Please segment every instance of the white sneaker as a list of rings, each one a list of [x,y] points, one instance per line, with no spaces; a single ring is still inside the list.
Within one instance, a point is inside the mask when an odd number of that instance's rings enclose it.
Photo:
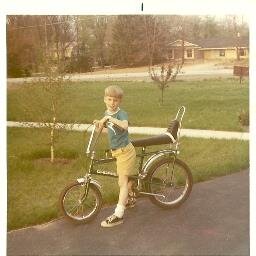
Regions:
[[[112,227],[123,223],[123,218],[120,218],[113,214],[113,215],[110,216],[105,220],[101,222],[101,226],[104,227]]]

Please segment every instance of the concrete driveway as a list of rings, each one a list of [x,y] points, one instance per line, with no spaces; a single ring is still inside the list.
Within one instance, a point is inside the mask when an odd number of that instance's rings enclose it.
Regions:
[[[7,255],[188,255],[219,255],[249,255],[249,170],[237,173],[194,185],[190,198],[179,208],[174,210],[163,210],[152,204],[145,198],[139,200],[135,208],[126,211],[124,224],[111,228],[100,228],[100,221],[113,212],[113,207],[103,209],[98,217],[91,224],[75,225],[62,218],[46,224],[10,232],[7,235]]]

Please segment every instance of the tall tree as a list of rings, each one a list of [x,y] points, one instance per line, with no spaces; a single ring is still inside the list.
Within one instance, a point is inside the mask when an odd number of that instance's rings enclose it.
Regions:
[[[129,15],[123,15],[117,17],[116,21],[113,28],[113,41],[111,46],[112,50],[113,58],[119,66],[126,66],[133,65],[136,60],[136,56],[142,46],[138,44],[138,25],[141,20],[141,16]]]
[[[214,16],[208,16],[208,15],[204,17],[202,25],[202,34],[203,38],[207,38],[214,37],[219,34],[219,27],[217,22],[216,21]]]
[[[114,59],[117,60],[118,64],[125,66],[129,66],[144,65],[150,63],[152,64],[161,62],[165,57],[167,50],[167,45],[169,41],[168,32],[168,28],[166,20],[164,16],[157,16],[147,15],[143,16],[129,15],[124,16],[118,16],[115,24],[113,30],[113,40],[112,47]]]
[[[107,61],[105,58],[106,47],[108,46],[108,45],[105,39],[106,35],[107,28],[108,18],[107,16],[97,16],[95,20],[94,33],[95,42],[94,40],[95,50],[94,52],[97,61],[100,66],[104,66],[107,62]]]
[[[38,20],[38,16],[9,15],[11,16],[7,16],[7,72],[8,77],[12,77],[29,76],[33,72],[38,71],[38,66],[42,57],[38,49],[38,45],[40,45],[40,38],[36,31],[36,27],[34,26]]]
[[[61,16],[57,15],[59,16],[49,16],[47,17],[47,21],[49,24],[48,28],[48,32],[47,39],[49,44],[50,42],[50,47],[53,48],[52,51],[54,56],[52,57],[57,57],[57,61],[63,60],[64,61],[65,59],[69,54],[68,50],[72,45],[75,41],[75,28],[74,24],[75,22],[73,17],[71,16]]]

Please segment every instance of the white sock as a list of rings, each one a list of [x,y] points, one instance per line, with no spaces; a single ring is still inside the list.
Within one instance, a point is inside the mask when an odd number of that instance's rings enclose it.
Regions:
[[[118,217],[118,218],[122,218],[124,214],[125,207],[123,205],[119,204],[118,203],[115,209],[114,215]]]

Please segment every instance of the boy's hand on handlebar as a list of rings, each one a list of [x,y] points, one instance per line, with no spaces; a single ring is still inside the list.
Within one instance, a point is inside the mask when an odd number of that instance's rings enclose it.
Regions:
[[[94,120],[93,123],[97,129],[101,128],[102,124],[101,126],[100,120]]]
[[[105,116],[100,120],[94,120],[94,122],[93,122],[96,126],[98,128],[106,127],[107,122],[112,123],[112,125],[113,125],[119,128],[120,129],[127,130],[128,128],[128,121],[126,120],[119,120],[114,118],[110,116]]]
[[[93,123],[97,128],[103,128],[104,127],[106,122],[108,121],[108,117],[106,117],[108,116],[104,117],[100,120],[94,120]]]

